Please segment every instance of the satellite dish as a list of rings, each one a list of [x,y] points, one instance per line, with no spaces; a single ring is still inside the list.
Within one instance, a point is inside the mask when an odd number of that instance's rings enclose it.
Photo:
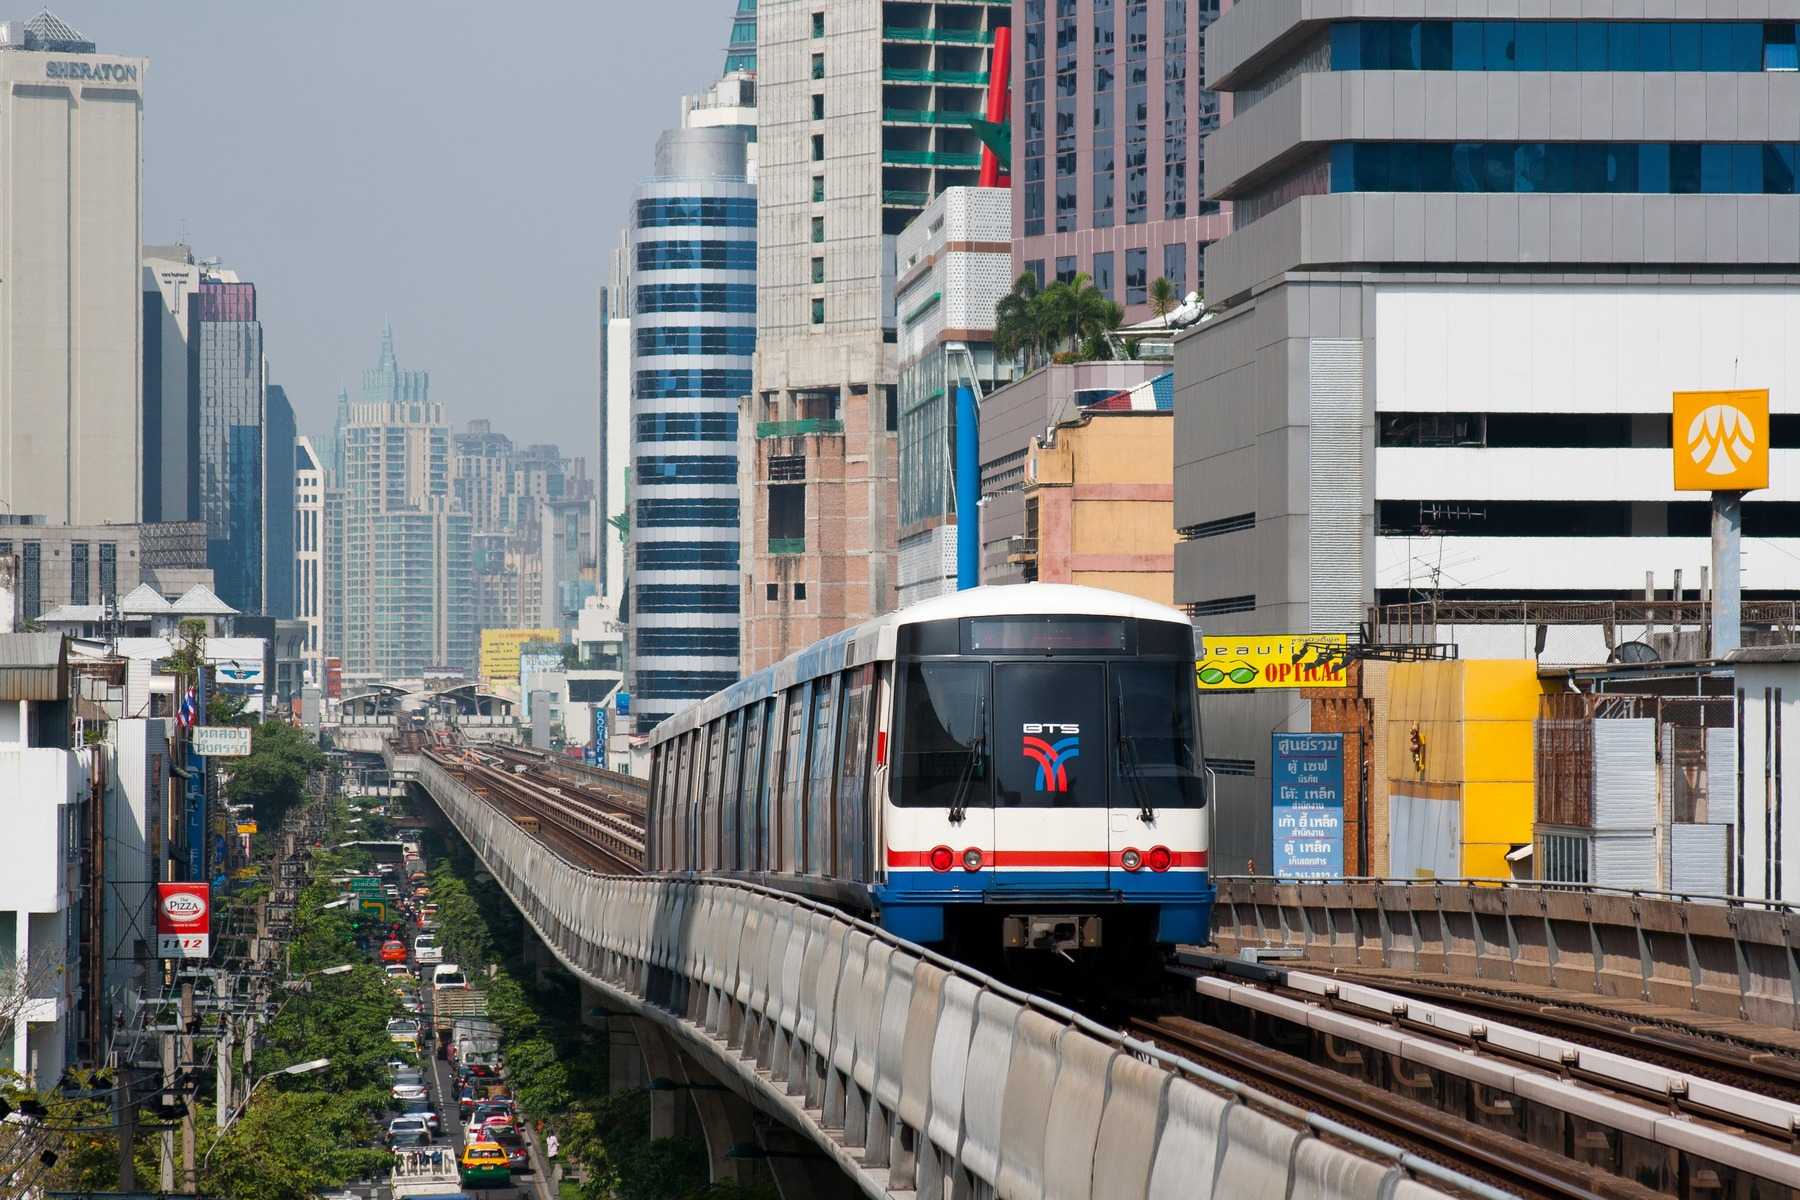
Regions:
[[[1621,644],[1612,650],[1608,657],[1609,662],[1623,664],[1646,664],[1660,662],[1660,656],[1652,646],[1642,640],[1633,640]]]

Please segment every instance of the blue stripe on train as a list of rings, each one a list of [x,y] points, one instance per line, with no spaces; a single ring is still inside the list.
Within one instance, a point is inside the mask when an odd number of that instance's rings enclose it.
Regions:
[[[1202,945],[1210,938],[1210,912],[1215,893],[1206,871],[1126,872],[1121,870],[940,872],[890,869],[888,881],[871,889],[881,906],[880,924],[894,934],[917,942],[932,943],[944,941],[944,906],[983,903],[1002,906],[1015,895],[1020,903],[1053,903],[1064,894],[1072,908],[1105,904],[1151,904],[1158,909],[1157,942]]]

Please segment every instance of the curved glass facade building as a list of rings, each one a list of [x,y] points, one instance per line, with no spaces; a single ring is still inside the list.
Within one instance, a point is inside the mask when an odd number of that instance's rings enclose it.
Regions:
[[[756,211],[753,123],[694,126],[665,132],[658,144],[655,177],[636,192],[631,213],[633,312],[631,346],[631,550],[633,716],[640,732],[736,680],[739,667],[740,581],[738,454],[738,400],[750,392],[755,341]]]

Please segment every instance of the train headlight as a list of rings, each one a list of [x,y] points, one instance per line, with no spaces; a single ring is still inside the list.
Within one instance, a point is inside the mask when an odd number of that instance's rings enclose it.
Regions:
[[[955,863],[955,854],[949,847],[940,845],[931,850],[929,856],[930,865],[934,871],[944,872],[950,870]]]
[[[1167,847],[1159,845],[1151,848],[1145,855],[1145,860],[1150,869],[1155,872],[1163,872],[1168,870],[1172,864],[1172,853]]]
[[[971,847],[964,851],[962,857],[962,864],[965,870],[972,872],[977,871],[982,867],[983,855],[979,849]]]
[[[1138,870],[1142,864],[1142,858],[1137,850],[1128,847],[1121,855],[1121,864],[1126,871],[1134,872]]]

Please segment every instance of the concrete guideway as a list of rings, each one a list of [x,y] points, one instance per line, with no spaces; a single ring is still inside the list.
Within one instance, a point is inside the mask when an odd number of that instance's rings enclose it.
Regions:
[[[830,909],[742,883],[598,875],[563,860],[427,758],[417,777],[561,964],[606,1008],[633,1018],[652,1076],[681,1081],[690,1062],[722,1085],[692,1084],[716,1179],[736,1177],[733,1153],[756,1112],[781,1122],[810,1153],[769,1149],[768,1163],[784,1196],[817,1195],[816,1182],[787,1166],[807,1156],[832,1163],[868,1197],[965,1195],[971,1182],[997,1197],[1176,1200],[1278,1195],[1300,1200],[1428,1200],[1455,1191],[1496,1200],[1504,1193],[980,975]]]
[[[1404,880],[1352,879],[1298,883],[1262,877],[1215,876],[1214,937],[1220,954],[1269,945],[1297,949],[1313,966],[1326,963],[1422,978],[1464,979],[1661,1022],[1686,1024],[1716,1035],[1800,1053],[1800,906],[1774,902],[1502,880]]]

